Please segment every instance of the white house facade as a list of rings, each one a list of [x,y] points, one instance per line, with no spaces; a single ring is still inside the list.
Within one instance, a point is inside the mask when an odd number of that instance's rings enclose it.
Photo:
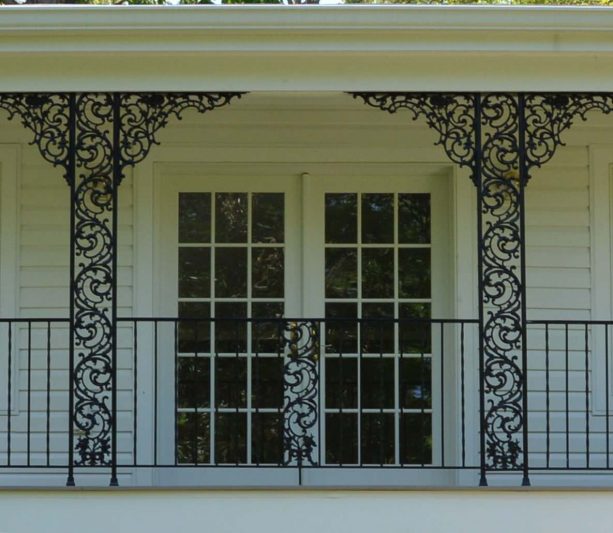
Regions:
[[[4,7],[0,13],[0,238],[0,517],[0,531],[166,530],[177,525],[235,531],[279,529],[306,512],[291,529],[427,530],[575,530],[581,526],[606,531],[613,479],[611,442],[613,397],[613,10],[606,8],[538,8],[374,6],[251,6],[105,7]]]

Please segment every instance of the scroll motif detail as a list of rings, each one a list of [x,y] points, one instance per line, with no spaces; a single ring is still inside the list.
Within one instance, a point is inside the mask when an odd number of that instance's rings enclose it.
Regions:
[[[564,145],[561,135],[571,127],[577,118],[583,121],[587,119],[588,111],[599,111],[605,114],[610,114],[613,110],[613,94],[601,94],[555,93],[553,94],[526,94],[525,99],[526,141],[526,155],[528,168],[536,168],[540,167],[552,158],[558,147]]]
[[[489,469],[522,469],[524,459],[522,451],[523,407],[523,375],[521,365],[522,341],[522,298],[521,245],[522,239],[520,217],[523,206],[520,200],[519,116],[517,97],[512,95],[492,94],[483,97],[481,104],[482,141],[481,188],[481,208],[482,222],[479,248],[482,261],[482,302],[484,319],[482,340],[484,364],[483,374],[484,378],[483,389],[486,403],[485,420],[486,462]]]
[[[117,235],[112,213],[116,210],[113,171],[113,95],[109,93],[87,93],[76,96],[75,105],[75,182],[73,190],[74,218],[74,232],[72,242],[75,269],[73,278],[74,330],[72,340],[75,354],[74,371],[74,414],[76,466],[110,465],[111,437],[113,418],[111,407],[113,352],[113,330],[115,322],[115,308],[113,300],[113,288],[116,278],[113,262],[114,244]]]
[[[285,465],[311,466],[317,464],[316,452],[318,412],[318,388],[319,378],[317,361],[319,357],[319,328],[317,323],[312,321],[293,322],[286,322],[281,338],[288,354],[284,367],[284,425],[283,436]]]
[[[64,94],[4,94],[0,95],[0,109],[7,111],[9,120],[18,118],[23,126],[33,132],[34,137],[30,144],[36,145],[43,158],[54,166],[61,166],[65,171],[64,177],[68,182],[69,132],[70,117],[69,112],[68,95]]]
[[[360,98],[368,105],[393,114],[400,110],[405,109],[409,111],[412,119],[416,120],[423,117],[429,127],[437,132],[439,136],[436,144],[442,146],[451,161],[463,167],[471,169],[472,173],[471,178],[476,185],[474,162],[476,145],[474,128],[475,116],[475,102],[476,96],[472,94],[420,93],[352,93],[354,98]]]
[[[123,94],[121,98],[120,111],[121,120],[120,129],[120,149],[121,167],[134,166],[146,158],[153,146],[159,144],[156,136],[159,130],[165,127],[172,116],[181,121],[183,112],[190,109],[203,113],[229,104],[233,99],[241,97],[243,93],[231,93],[204,93],[200,94],[160,93]]]

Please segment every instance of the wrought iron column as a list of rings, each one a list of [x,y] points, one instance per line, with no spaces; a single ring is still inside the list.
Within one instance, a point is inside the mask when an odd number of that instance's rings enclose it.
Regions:
[[[423,116],[429,126],[439,133],[437,144],[442,145],[451,161],[471,170],[471,177],[477,189],[478,211],[478,270],[480,338],[479,363],[480,389],[480,440],[481,484],[485,486],[487,470],[523,470],[524,484],[528,484],[526,395],[525,376],[526,345],[524,187],[527,180],[525,125],[519,114],[523,105],[515,95],[493,94],[432,94],[362,93],[358,95],[368,104],[392,113],[404,108],[410,111],[414,120]]]
[[[523,485],[529,485],[528,441],[527,336],[525,214],[525,193],[531,172],[551,159],[562,142],[561,134],[570,128],[576,118],[585,120],[588,111],[597,110],[607,114],[613,111],[613,94],[482,94],[354,93],[369,105],[392,113],[407,108],[413,120],[423,117],[428,125],[440,135],[436,144],[441,144],[452,162],[471,169],[471,176],[477,190],[479,316],[480,330],[479,377],[480,385],[480,484],[487,485],[487,471],[510,470],[523,472]]]
[[[141,94],[119,93],[68,93],[64,94],[0,94],[0,109],[7,111],[9,120],[16,118],[35,135],[32,144],[36,144],[44,159],[64,169],[64,176],[70,188],[70,279],[69,404],[68,485],[74,485],[74,468],[81,466],[107,466],[111,468],[111,485],[117,485],[117,430],[116,426],[117,400],[116,382],[117,360],[117,264],[118,192],[126,167],[135,165],[146,157],[153,145],[158,144],[156,134],[173,117],[180,119],[183,112],[189,108],[203,113],[228,104],[243,93],[157,93]]]
[[[69,176],[71,203],[70,266],[70,344],[71,394],[68,485],[74,485],[74,466],[111,466],[111,485],[117,485],[115,434],[115,398],[116,340],[115,333],[117,313],[116,293],[117,193],[119,183],[115,161],[117,149],[114,125],[116,102],[111,93],[85,93],[70,95],[70,147]]]
[[[133,166],[144,159],[157,141],[156,133],[166,125],[171,115],[179,119],[183,111],[192,108],[202,113],[227,104],[240,93],[166,94],[83,93],[71,96],[71,119],[69,177],[71,188],[71,368],[73,373],[71,381],[70,465],[67,485],[74,485],[74,466],[110,466],[112,487],[117,485],[117,260],[118,192],[126,167]]]

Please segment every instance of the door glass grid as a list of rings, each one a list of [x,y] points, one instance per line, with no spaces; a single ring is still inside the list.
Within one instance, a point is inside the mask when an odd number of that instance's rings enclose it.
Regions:
[[[176,462],[192,464],[280,464],[282,460],[283,355],[280,351],[277,324],[256,319],[283,316],[285,303],[285,198],[283,193],[217,192],[179,192],[178,265],[178,317],[176,375]],[[257,320],[249,324],[243,320],[246,316]]]
[[[327,193],[325,197],[325,360],[324,368],[325,459],[328,464],[428,464],[432,462],[432,394],[431,331],[425,323],[403,322],[403,319],[428,319],[431,315],[431,226],[430,195],[413,193]]]

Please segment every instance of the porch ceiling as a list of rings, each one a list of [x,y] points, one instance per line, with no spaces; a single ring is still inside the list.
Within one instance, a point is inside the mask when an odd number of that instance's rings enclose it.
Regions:
[[[613,91],[613,8],[577,8],[446,6],[244,6],[113,6],[47,7],[32,6],[2,7],[0,14],[0,91],[30,91],[169,90],[176,91],[261,90],[284,91],[288,90],[485,91]]]

